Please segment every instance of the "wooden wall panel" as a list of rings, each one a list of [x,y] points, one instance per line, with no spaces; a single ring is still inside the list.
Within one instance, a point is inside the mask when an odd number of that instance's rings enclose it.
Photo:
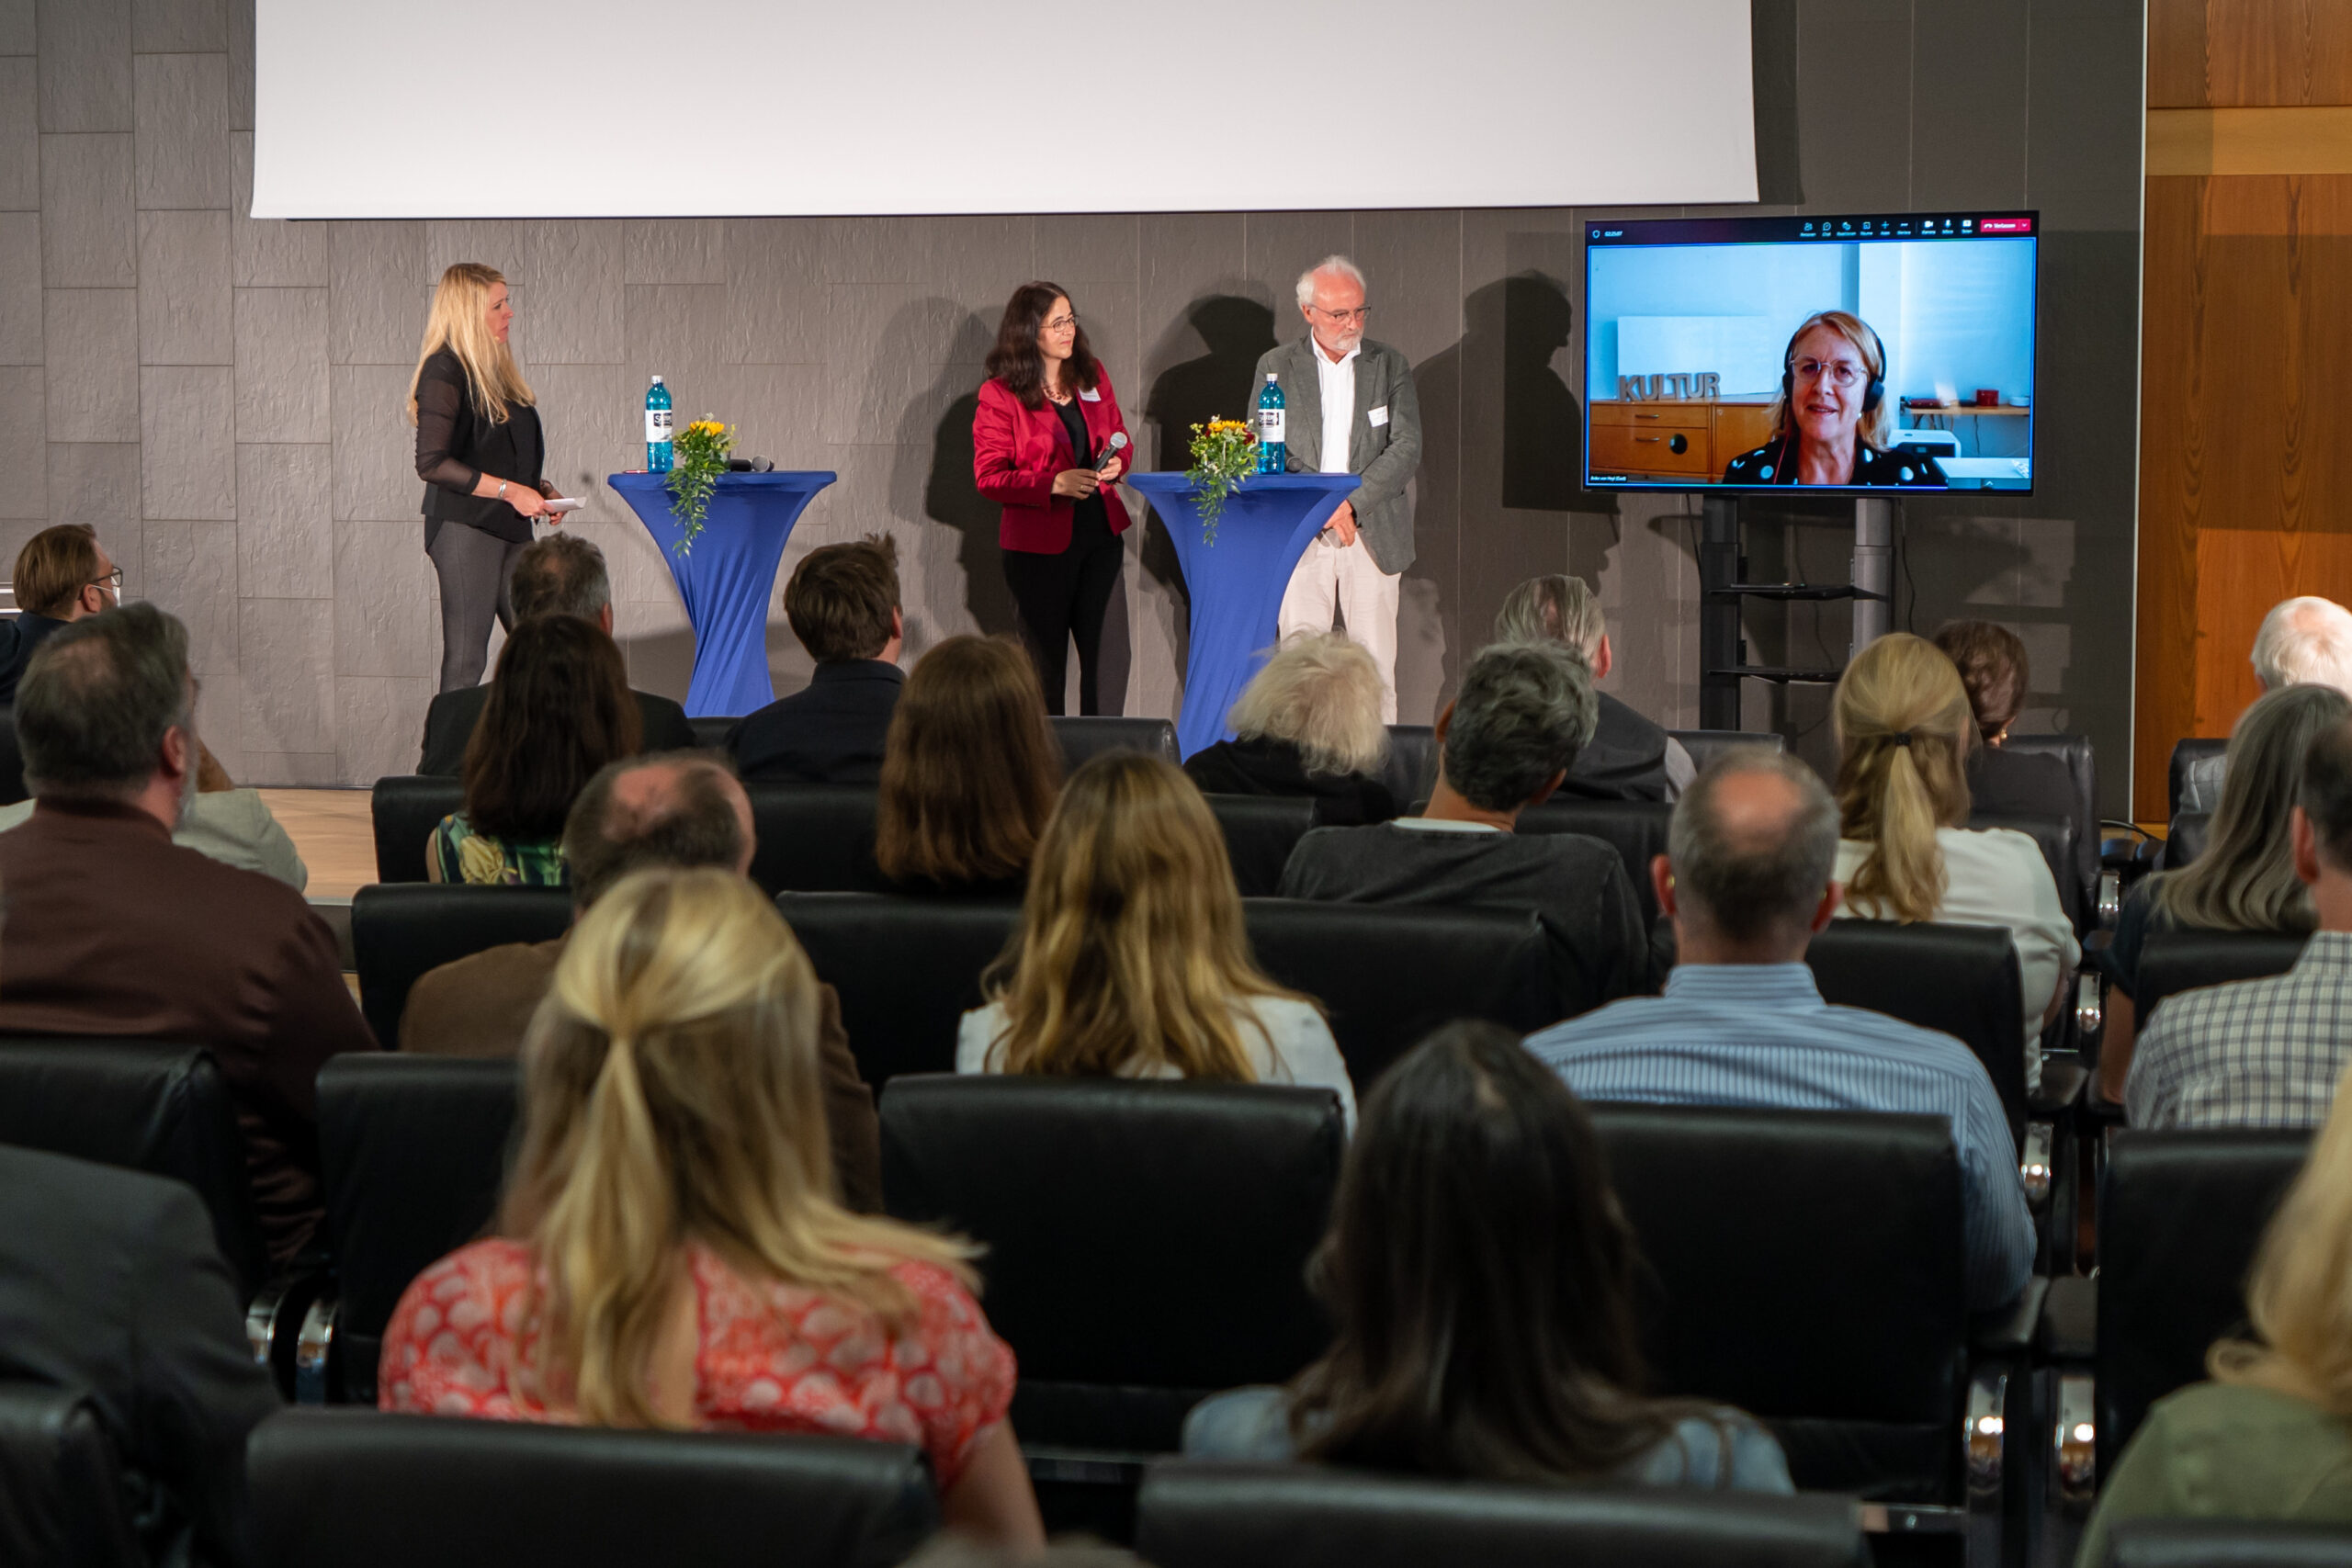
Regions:
[[[2150,108],[2352,104],[2352,5],[2346,0],[2149,0],[2148,61]]]

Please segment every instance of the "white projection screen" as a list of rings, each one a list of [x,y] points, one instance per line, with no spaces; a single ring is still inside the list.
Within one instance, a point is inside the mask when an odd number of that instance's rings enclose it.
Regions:
[[[1696,204],[1756,200],[1748,0],[1262,0],[1246,6],[1118,0],[1046,7],[963,0],[257,0],[254,217],[284,219],[925,214]]]

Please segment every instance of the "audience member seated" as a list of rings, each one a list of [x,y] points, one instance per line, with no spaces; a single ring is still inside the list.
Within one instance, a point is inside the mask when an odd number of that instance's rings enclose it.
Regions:
[[[12,705],[32,652],[60,627],[112,607],[118,603],[123,575],[97,541],[95,529],[87,524],[66,524],[45,528],[27,542],[17,558],[11,588],[18,614],[0,622],[0,708]]]
[[[2025,1013],[2021,1021],[2028,1088],[2040,1086],[2041,1030],[2059,1008],[2080,950],[2048,864],[2033,839],[2011,829],[1967,829],[1971,804],[1962,764],[1975,729],[1967,693],[1951,660],[1931,643],[1909,634],[1891,634],[1873,642],[1851,661],[1835,691],[1833,716],[1841,753],[1836,790],[1843,826],[1836,873],[1846,889],[1838,915],[1870,919],[1999,926],[2009,930],[2018,951]]]
[[[2316,919],[2309,892],[2295,868],[2291,819],[2306,755],[2316,736],[2352,718],[2352,701],[2328,685],[2294,685],[2266,693],[2239,717],[2225,755],[2233,761],[2224,777],[2209,847],[2192,864],[2179,870],[2156,874],[2139,882],[2124,903],[2109,946],[2090,958],[2110,979],[2098,1065],[2101,1091],[2109,1100],[2122,1100],[2138,1036],[2138,967],[2149,932],[2181,930],[2299,933],[2311,931]]]
[[[2325,685],[2352,696],[2352,612],[2322,596],[2301,596],[2282,601],[2267,614],[2252,648],[2251,663],[2265,691],[2303,684]],[[2193,761],[2186,771],[2177,811],[2183,813],[2211,813],[2218,811],[2228,761],[2227,753]]]
[[[548,615],[565,615],[592,624],[609,637],[614,622],[609,573],[600,548],[574,534],[559,531],[531,544],[517,556],[510,581],[512,614],[516,624]],[[461,776],[467,749],[486,708],[491,687],[476,684],[441,693],[428,705],[419,774]],[[694,731],[681,705],[671,698],[632,690],[646,750],[658,751],[690,748],[695,744]]]
[[[1351,1124],[1356,1112],[1352,1085],[1318,1004],[1274,984],[1253,963],[1223,838],[1200,793],[1173,764],[1138,753],[1114,750],[1090,761],[1071,777],[1040,841],[1016,938],[983,979],[988,1006],[964,1015],[958,1035],[957,1071],[1166,1077],[1322,1086],[1337,1089]]]
[[[1357,826],[1385,821],[1397,815],[1398,805],[1377,773],[1389,750],[1378,666],[1365,649],[1342,634],[1298,634],[1278,649],[1245,689],[1228,715],[1237,737],[1197,750],[1182,766],[1204,793],[1316,797],[1325,825]]]
[[[857,541],[818,547],[800,562],[787,581],[784,605],[792,631],[816,663],[808,686],[744,717],[728,736],[728,745],[745,778],[871,784],[881,777],[888,734],[905,678],[899,667],[903,631],[895,541],[886,535]]]
[[[1019,645],[1007,639],[959,636],[945,639],[924,656],[909,677],[890,727],[880,778],[875,852],[881,889],[893,892],[1019,899],[1060,784],[1061,762],[1033,662]]]
[[[269,875],[300,892],[307,886],[308,871],[293,841],[275,818],[258,790],[237,787],[210,750],[199,740],[196,793],[188,796],[172,841],[229,865]],[[18,827],[30,818],[37,806],[29,800],[0,807],[0,832]]]
[[[78,1393],[88,1400],[127,1472],[120,1516],[132,1522],[147,1562],[232,1565],[256,1561],[243,1482],[247,1433],[280,1403],[267,1375],[252,1359],[234,1284],[216,1246],[209,1216],[193,1190],[178,1182],[28,1150],[0,1147],[0,1379]]]
[[[2245,1285],[2249,1335],[2218,1341],[2208,1353],[2210,1382],[2193,1384],[2155,1402],[2103,1484],[2075,1561],[2083,1568],[2105,1564],[2115,1527],[2136,1518],[2190,1517],[2343,1524],[2352,1520],[2352,1097],[2338,1090],[2306,1165],[2267,1229]]]
[[[1312,1460],[1370,1470],[1495,1483],[1679,1486],[1788,1493],[1793,1489],[1776,1439],[1751,1418],[1734,1409],[1640,1397],[1645,1377],[1633,1306],[1638,1246],[1611,1189],[1603,1152],[1584,1107],[1506,1031],[1490,1023],[1457,1023],[1436,1033],[1381,1077],[1347,1156],[1329,1232],[1309,1272],[1338,1328],[1332,1348],[1285,1388],[1249,1388],[1214,1396],[1187,1418],[1182,1447],[1188,1457],[1243,1461]]]
[[[489,700],[465,752],[463,807],[441,819],[427,841],[427,867],[431,881],[491,886],[561,886],[566,879],[560,835],[572,801],[589,778],[609,762],[639,753],[641,730],[638,707],[631,702],[619,649],[601,629],[573,617],[547,616],[519,624],[501,649]]]
[[[0,836],[0,877],[10,916],[0,954],[0,1032],[137,1038],[199,1043],[211,1050],[239,1111],[260,1220],[275,1263],[291,1260],[320,1220],[314,1078],[328,1056],[376,1045],[344,980],[335,939],[300,895],[279,881],[223,864],[170,841],[194,785],[199,746],[185,626],[151,604],[138,604],[60,629],[46,639],[21,681],[15,718],[37,807],[28,823]]]
[[[1672,801],[1695,775],[1696,767],[1688,751],[1663,728],[1612,695],[1596,691],[1598,716],[1593,737],[1579,751],[1561,791],[1566,795],[1589,798]],[[1581,577],[1557,573],[1532,579],[1517,587],[1504,603],[1495,624],[1494,637],[1503,642],[1561,642],[1583,655],[1596,682],[1608,677],[1613,667],[1613,649],[1599,602]]]
[[[2282,975],[2181,993],[2166,1000],[2136,1043],[2123,1093],[2127,1117],[2134,1127],[2312,1127],[2324,1121],[2352,1053],[2352,722],[2339,719],[2312,738],[2301,761],[2297,802],[2289,815],[2293,871],[2307,888],[2316,928],[2293,968]]]
[[[1302,839],[1283,870],[1283,897],[1377,904],[1496,907],[1538,912],[1551,940],[1561,1005],[1571,1013],[1649,987],[1649,953],[1639,906],[1615,850],[1597,840],[1578,834],[1515,834],[1520,811],[1551,797],[1592,732],[1596,710],[1589,669],[1577,652],[1556,642],[1498,644],[1476,655],[1464,673],[1458,695],[1438,718],[1439,773],[1424,813],[1373,827],[1314,829]]]
[[[738,874],[708,869],[637,872],[600,897],[574,931],[525,1045],[520,1145],[496,1232],[430,1267],[406,1291],[387,1328],[380,1362],[380,1404],[389,1410],[634,1427],[703,1427],[857,1436],[919,1445],[931,1461],[948,1526],[1023,1545],[1043,1542],[1038,1511],[1007,1414],[1016,1377],[1013,1359],[974,1302],[969,1244],[845,1210],[833,1198],[818,1056],[819,987],[809,963],[772,904]]]
[[[2063,759],[2051,753],[2008,750],[2003,745],[2030,689],[2030,660],[2024,643],[2009,628],[1986,621],[1956,621],[1940,627],[1933,640],[1959,671],[1974,720],[1974,733],[1966,750],[1965,779],[1973,811],[2000,815],[2043,816],[2075,821],[2081,812],[2081,800],[2071,772]]]
[[[1984,1066],[1959,1040],[1868,1010],[1824,1003],[1804,958],[1812,938],[1828,923],[1840,901],[1838,806],[1807,765],[1763,748],[1740,748],[1714,761],[1676,806],[1667,854],[1652,863],[1659,907],[1672,919],[1680,956],[1659,998],[1626,999],[1531,1036],[1527,1046],[1586,1100],[1931,1114],[1949,1120],[1963,1174],[1969,1297],[1976,1308],[1996,1307],[2018,1296],[2030,1271],[2036,1242],[2005,1111]]]
[[[582,788],[567,818],[563,841],[576,919],[623,877],[640,869],[716,867],[746,876],[756,850],[752,809],[745,791],[718,753],[672,753],[609,764]],[[400,1048],[408,1054],[514,1057],[570,940],[568,936],[546,942],[503,944],[444,964],[417,978],[401,1017]],[[878,1130],[873,1097],[849,1048],[836,989],[819,985],[818,1061],[835,1173],[844,1202],[861,1213],[881,1210]]]

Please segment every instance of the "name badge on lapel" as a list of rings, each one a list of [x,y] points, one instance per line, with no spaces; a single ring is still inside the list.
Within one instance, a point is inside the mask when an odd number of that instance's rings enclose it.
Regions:
[[[1389,422],[1389,412],[1387,406],[1384,405],[1369,409],[1367,416],[1369,423],[1374,428],[1384,426]]]
[[[1098,389],[1082,389],[1079,394],[1081,400],[1090,402],[1098,402],[1102,400]],[[1382,416],[1385,420],[1385,409]]]

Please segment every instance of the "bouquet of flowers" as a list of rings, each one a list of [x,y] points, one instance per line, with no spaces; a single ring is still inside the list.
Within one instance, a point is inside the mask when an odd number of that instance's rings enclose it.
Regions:
[[[673,439],[673,465],[667,479],[673,516],[684,525],[682,537],[673,549],[682,557],[688,554],[702,527],[718,477],[726,472],[734,437],[729,426],[707,417],[689,423]]]
[[[1251,425],[1245,421],[1212,418],[1206,425],[1192,424],[1191,462],[1185,477],[1199,491],[1198,507],[1204,546],[1214,547],[1217,519],[1225,501],[1247,477],[1258,469],[1257,440]]]

